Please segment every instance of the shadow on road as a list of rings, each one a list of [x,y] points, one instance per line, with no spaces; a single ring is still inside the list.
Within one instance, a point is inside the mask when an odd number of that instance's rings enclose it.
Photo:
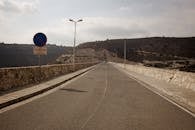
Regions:
[[[63,88],[59,90],[62,90],[72,92],[89,92],[87,91],[79,90],[71,88]]]

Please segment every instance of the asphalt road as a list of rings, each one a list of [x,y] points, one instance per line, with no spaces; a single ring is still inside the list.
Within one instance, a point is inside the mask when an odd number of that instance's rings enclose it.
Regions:
[[[190,115],[144,87],[115,68],[108,64],[103,64],[71,83],[67,85],[63,88],[55,92],[26,104],[0,114],[0,129],[3,130],[72,130],[81,130],[79,129],[88,130],[195,130],[195,118]]]

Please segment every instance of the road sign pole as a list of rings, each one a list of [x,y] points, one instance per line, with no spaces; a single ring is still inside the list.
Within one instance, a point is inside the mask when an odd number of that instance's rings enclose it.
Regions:
[[[47,38],[45,34],[41,33],[38,33],[34,35],[33,40],[33,41],[36,46],[34,47],[33,48],[33,53],[36,55],[38,55],[38,65],[41,66],[41,55],[47,55],[47,47],[45,46],[47,41]]]
[[[39,72],[39,82],[41,82],[41,76],[42,78],[41,73],[42,75],[41,70],[41,55],[38,55],[38,60]]]
[[[38,55],[38,65],[41,66],[41,55]]]
[[[36,55],[38,55],[38,59],[39,73],[39,80],[37,81],[41,82],[42,75],[41,68],[41,55],[47,55],[47,47],[45,47],[47,40],[47,38],[45,34],[41,33],[38,33],[34,35],[33,40],[33,41],[36,46],[34,47],[33,48],[33,53]]]

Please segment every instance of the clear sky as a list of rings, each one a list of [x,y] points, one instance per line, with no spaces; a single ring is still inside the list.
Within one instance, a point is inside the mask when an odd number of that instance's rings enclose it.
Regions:
[[[83,22],[78,23],[77,38],[77,43],[100,40],[122,38],[137,38],[141,37],[164,36],[186,37],[191,36],[195,36],[195,0],[0,0],[0,42],[13,43],[22,43],[31,44],[33,43],[32,38],[36,32],[42,32],[47,35],[49,43],[61,45],[72,45],[74,29],[73,23],[69,22],[68,19],[71,18],[76,20],[82,17]]]

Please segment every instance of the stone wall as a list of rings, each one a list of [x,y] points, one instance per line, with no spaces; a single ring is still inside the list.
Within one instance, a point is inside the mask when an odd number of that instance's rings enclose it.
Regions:
[[[177,70],[174,70],[160,69],[152,67],[147,67],[139,65],[127,65],[126,63],[125,68],[127,70],[142,74],[146,76],[148,76],[152,77],[156,79],[162,80],[171,84],[178,85],[176,86],[181,87],[193,90],[194,92],[195,90],[195,73],[186,72],[182,72]],[[124,64],[118,63],[112,63],[121,67],[124,67]]]
[[[73,72],[73,65],[71,64],[60,64],[58,65],[46,65],[39,67],[39,66],[21,67],[5,68],[1,68],[0,71],[0,91],[4,91],[12,88],[21,87],[31,84],[40,82],[51,78],[72,72]],[[91,66],[97,64],[97,62],[92,62],[94,63],[79,63],[75,64],[75,70],[77,70]]]

